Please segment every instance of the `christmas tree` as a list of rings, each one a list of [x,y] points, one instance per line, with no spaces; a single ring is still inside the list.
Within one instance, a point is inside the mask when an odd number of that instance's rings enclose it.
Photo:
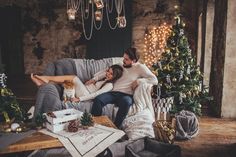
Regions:
[[[188,110],[193,112],[201,116],[201,102],[205,100],[210,100],[210,97],[208,95],[207,88],[203,84],[203,75],[200,70],[200,67],[197,65],[195,57],[192,56],[191,50],[189,46],[188,40],[184,33],[185,24],[179,16],[175,16],[176,23],[172,27],[172,31],[170,36],[168,38],[166,47],[160,58],[153,66],[153,71],[157,76],[159,83],[159,95],[161,98],[166,97],[174,97],[174,103],[172,107],[172,112],[174,113],[178,112],[182,110]]]
[[[14,118],[16,121],[20,121],[24,120],[24,118],[22,110],[19,106],[18,102],[17,102],[16,98],[13,93],[8,87],[7,89],[6,82],[6,75],[4,73],[0,73],[0,115],[2,115],[0,121],[10,122],[10,120]]]
[[[80,120],[80,124],[83,126],[93,126],[94,122],[93,121],[92,115],[91,114],[86,111],[88,110],[85,110],[85,111],[81,117]]]

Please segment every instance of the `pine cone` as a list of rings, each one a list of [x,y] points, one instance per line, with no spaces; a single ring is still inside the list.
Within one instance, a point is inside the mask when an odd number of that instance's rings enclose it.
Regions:
[[[78,130],[78,122],[75,120],[71,121],[70,120],[68,127],[68,131],[71,132],[77,132]]]

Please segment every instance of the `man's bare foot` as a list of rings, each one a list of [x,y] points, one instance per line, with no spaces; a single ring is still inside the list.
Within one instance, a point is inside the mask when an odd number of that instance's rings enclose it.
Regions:
[[[31,73],[31,79],[38,87],[42,85],[43,83],[44,85],[44,82],[38,79]]]
[[[50,81],[43,76],[35,75],[34,76],[34,77],[40,80],[45,83],[48,83]]]

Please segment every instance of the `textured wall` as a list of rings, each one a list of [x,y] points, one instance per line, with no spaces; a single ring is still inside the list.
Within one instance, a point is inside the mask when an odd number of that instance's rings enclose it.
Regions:
[[[0,0],[0,5],[10,5],[14,4],[22,8],[22,12],[24,36],[23,39],[24,65],[26,74],[33,73],[42,73],[48,63],[61,58],[67,57],[84,58],[86,50],[86,45],[81,45],[79,40],[81,35],[81,24],[78,20],[76,23],[68,23],[66,11],[66,0],[33,0],[29,1],[25,0],[19,0],[15,1],[9,0]],[[144,0],[133,0],[133,46],[137,48],[141,56],[144,48],[144,38],[145,30],[150,29],[155,26],[161,25],[164,22],[171,23],[176,10],[174,6],[179,4],[177,0]]]
[[[228,8],[227,19],[228,17],[227,23],[227,27],[226,46],[225,65],[224,74],[224,82],[223,91],[222,110],[222,114],[221,112],[222,117],[232,117],[236,118],[236,96],[235,98],[236,92],[236,52],[235,54],[236,46],[235,42],[236,40],[236,31],[235,27],[236,23],[236,5],[235,0],[228,0]]]
[[[214,0],[209,0],[208,2],[206,20],[206,32],[205,55],[204,72],[204,84],[208,86],[209,86],[210,71],[211,65],[212,49],[213,33],[213,28],[214,12]]]

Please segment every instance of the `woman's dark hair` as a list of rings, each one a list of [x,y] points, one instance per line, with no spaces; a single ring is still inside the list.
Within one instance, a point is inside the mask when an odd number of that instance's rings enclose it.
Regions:
[[[124,53],[128,55],[131,60],[135,60],[136,63],[139,59],[139,55],[137,53],[136,48],[128,48]]]
[[[108,70],[111,68],[113,72],[113,75],[111,80],[108,80],[104,82],[100,88],[101,89],[105,84],[110,82],[113,83],[119,79],[119,77],[120,79],[123,73],[123,67],[117,64],[114,65],[110,66]]]
[[[111,68],[113,72],[113,76],[111,82],[113,83],[121,77],[123,73],[123,67],[119,65],[116,64],[109,67],[110,68]]]

